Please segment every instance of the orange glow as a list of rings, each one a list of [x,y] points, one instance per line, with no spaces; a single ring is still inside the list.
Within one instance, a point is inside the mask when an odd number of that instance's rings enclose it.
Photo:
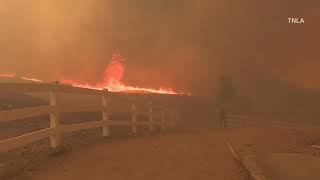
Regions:
[[[110,83],[105,86],[99,85],[91,85],[87,83],[81,83],[71,80],[63,79],[60,81],[62,84],[66,84],[71,85],[75,87],[86,88],[90,89],[94,89],[98,90],[107,89],[112,92],[116,92],[135,93],[149,93],[168,94],[187,94],[185,93],[180,93],[176,92],[171,89],[161,88],[158,89],[146,88],[131,86],[126,85],[121,82],[114,82]]]
[[[170,94],[182,94],[189,95],[191,94],[177,92],[169,88],[162,88],[156,89],[141,87],[127,85],[122,82],[123,77],[125,68],[122,63],[124,59],[118,54],[113,54],[110,64],[107,66],[100,79],[96,84],[92,84],[80,82],[72,79],[62,78],[58,81],[61,83],[66,85],[70,85],[76,87],[92,89],[100,90],[107,89],[112,92],[138,93],[147,93]],[[43,83],[44,81],[36,78],[26,77],[21,77],[20,79],[34,82]],[[0,77],[13,78],[17,76],[14,74],[0,74]]]
[[[9,73],[7,74],[0,74],[0,77],[13,78],[17,75]]]
[[[26,77],[21,77],[21,79],[29,81],[38,82],[40,83],[45,81],[39,79]]]
[[[59,81],[63,84],[68,84],[77,87],[87,88],[94,89],[108,89],[109,91],[116,92],[137,93],[149,93],[170,94],[186,94],[184,93],[180,93],[176,92],[169,88],[161,88],[157,89],[138,87],[134,86],[126,85],[122,82],[122,79],[124,75],[124,69],[125,69],[122,63],[123,62],[123,58],[118,54],[113,54],[112,57],[110,64],[107,66],[101,77],[99,82],[94,85],[91,85],[87,83],[80,83],[76,81],[68,79],[62,79]]]

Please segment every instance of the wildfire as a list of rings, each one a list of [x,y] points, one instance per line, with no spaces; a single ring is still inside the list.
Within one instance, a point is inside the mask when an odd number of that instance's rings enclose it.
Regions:
[[[24,77],[17,77],[16,74],[10,73],[6,74],[0,74],[0,77],[5,78],[16,78],[28,81],[38,82],[40,83],[45,82],[41,80],[36,78]]]
[[[41,83],[45,81],[39,79],[26,77],[21,77],[21,79],[29,81],[37,82]]]
[[[124,74],[125,69],[122,63],[123,62],[123,58],[118,54],[113,54],[112,57],[110,64],[107,66],[100,79],[97,83],[92,85],[93,84],[79,82],[75,80],[64,78],[62,78],[58,81],[66,85],[71,85],[71,86],[98,90],[107,89],[110,91],[114,92],[137,93],[147,93],[170,94],[188,94],[186,93],[180,93],[173,90],[169,88],[162,88],[156,89],[132,86],[124,84],[122,81]],[[43,83],[44,81],[36,78],[26,77],[20,77],[20,79],[39,83]],[[15,74],[0,74],[0,77],[13,78],[17,78]]]
[[[17,75],[13,74],[7,73],[9,74],[0,74],[0,77],[13,78]]]

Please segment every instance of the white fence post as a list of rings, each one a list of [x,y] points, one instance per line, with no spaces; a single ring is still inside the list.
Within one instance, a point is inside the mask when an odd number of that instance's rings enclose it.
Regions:
[[[153,112],[153,106],[151,101],[149,104],[150,105],[149,110],[149,129],[150,131],[154,131],[154,127]]]
[[[110,129],[109,124],[108,120],[109,122],[108,106],[109,105],[108,102],[108,89],[105,89],[102,94],[102,109],[103,107],[102,114],[102,121],[103,127],[102,125],[103,135],[104,137],[109,136],[110,136]]]
[[[136,116],[136,107],[135,98],[133,98],[132,101],[132,107],[131,105],[132,109],[132,131],[134,136],[138,135],[137,134],[137,132],[136,119],[137,121]]]
[[[60,122],[60,117],[58,105],[58,98],[59,94],[57,91],[59,85],[57,82],[57,87],[51,90],[50,91],[50,106],[52,106],[54,107],[50,114],[50,128],[54,129],[53,130],[53,134],[50,137],[50,147],[52,148],[56,148],[61,145],[61,141]]]
[[[161,109],[161,129],[164,130],[165,130],[165,112],[163,106]]]

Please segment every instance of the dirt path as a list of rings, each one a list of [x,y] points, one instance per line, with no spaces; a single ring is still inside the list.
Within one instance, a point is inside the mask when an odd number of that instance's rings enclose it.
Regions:
[[[29,174],[27,179],[38,180],[68,180],[72,179],[79,180],[98,180],[137,179],[141,180],[145,179],[160,180],[177,180],[181,179],[186,180],[193,180],[195,179],[204,180],[208,179],[213,180],[238,180],[247,179],[246,174],[240,166],[236,164],[223,140],[223,136],[218,133],[193,133],[191,134],[167,135],[161,135],[132,138],[126,140],[108,141],[108,140],[86,147],[74,150],[59,157],[52,158],[40,167]]]

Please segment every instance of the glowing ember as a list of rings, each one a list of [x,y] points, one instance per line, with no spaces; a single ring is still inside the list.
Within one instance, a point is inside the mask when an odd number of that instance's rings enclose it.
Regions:
[[[110,64],[107,66],[100,79],[96,84],[92,85],[93,84],[79,82],[71,79],[62,78],[59,82],[63,83],[61,84],[71,85],[71,86],[98,90],[107,89],[110,91],[114,92],[137,93],[148,93],[171,94],[187,94],[185,93],[180,93],[176,92],[169,88],[161,88],[157,89],[137,87],[133,86],[125,85],[122,81],[124,75],[124,71],[125,69],[122,63],[123,62],[123,58],[118,54],[113,54],[112,57]],[[41,83],[45,81],[36,78],[26,77],[22,77],[19,79]],[[0,77],[10,78],[14,78],[17,76],[14,74],[0,74]]]

